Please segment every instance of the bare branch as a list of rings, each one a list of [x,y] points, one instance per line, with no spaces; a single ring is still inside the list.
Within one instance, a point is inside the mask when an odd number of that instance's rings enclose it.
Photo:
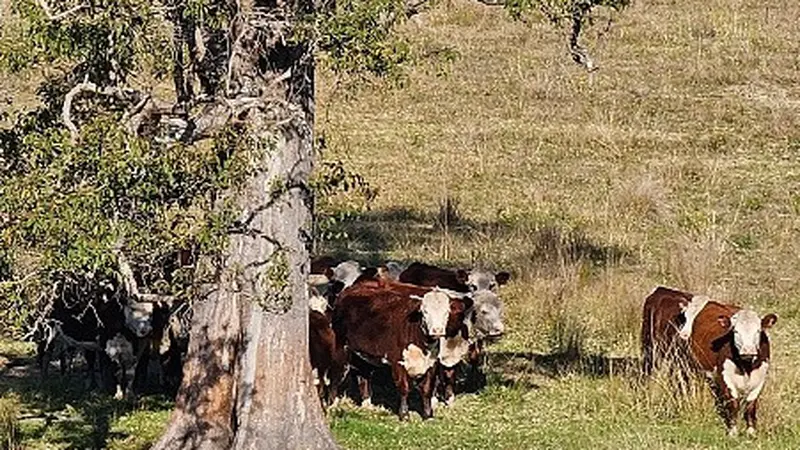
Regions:
[[[71,119],[71,110],[74,97],[80,93],[85,92],[97,92],[97,85],[88,81],[88,76],[85,80],[74,87],[66,94],[62,110],[62,119],[69,130],[71,135],[71,140],[73,143],[77,142],[79,135],[79,131],[77,127]]]
[[[121,243],[118,243],[114,251],[117,255],[119,270],[119,274],[125,290],[130,297],[141,303],[153,303],[162,302],[170,304],[177,300],[175,296],[155,294],[146,294],[140,292],[132,269],[122,250]]]
[[[68,16],[81,10],[90,7],[86,4],[81,4],[60,13],[54,14],[51,8],[47,2],[47,0],[38,0],[39,5],[43,9],[49,20],[54,21],[58,21]]]

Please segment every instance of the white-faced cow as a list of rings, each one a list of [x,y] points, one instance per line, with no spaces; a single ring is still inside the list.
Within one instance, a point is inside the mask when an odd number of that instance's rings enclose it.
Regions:
[[[457,365],[466,357],[475,374],[481,376],[479,368],[482,364],[483,349],[486,343],[495,341],[501,337],[505,330],[503,322],[503,304],[496,292],[499,285],[506,284],[511,276],[506,272],[493,273],[485,270],[474,269],[470,271],[445,269],[419,262],[412,264],[400,274],[399,281],[424,286],[436,286],[469,295],[473,302],[473,307],[466,312],[466,330],[442,345],[443,351],[440,357],[439,379],[443,398],[448,405],[454,398]]]
[[[709,301],[696,316],[689,341],[694,362],[712,381],[719,407],[729,434],[734,436],[737,432],[736,423],[740,409],[743,405],[748,434],[754,434],[756,430],[758,398],[765,384],[770,363],[770,343],[766,331],[777,322],[777,315],[769,314],[762,317],[752,310]]]
[[[427,418],[433,415],[431,401],[435,378],[434,366],[438,356],[440,338],[454,336],[464,328],[464,312],[472,305],[469,299],[452,298],[445,292],[379,278],[363,280],[342,292],[333,311],[333,327],[336,333],[337,345],[347,350],[352,368],[360,378],[359,382],[363,401],[370,400],[369,381],[372,366],[390,365],[394,383],[400,395],[398,414],[402,421],[408,414],[407,398],[413,383],[418,380],[423,404],[422,417]]]

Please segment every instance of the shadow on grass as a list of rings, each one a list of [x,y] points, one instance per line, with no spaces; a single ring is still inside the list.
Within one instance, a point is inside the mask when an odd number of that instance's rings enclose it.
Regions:
[[[117,400],[110,396],[96,391],[89,391],[86,386],[86,377],[82,367],[61,376],[55,366],[47,379],[42,380],[36,365],[35,356],[16,357],[8,359],[0,371],[0,396],[14,393],[20,399],[22,415],[20,419],[23,440],[27,442],[41,441],[49,445],[62,444],[69,448],[92,449],[107,448],[109,439],[127,437],[119,433],[112,433],[110,429],[113,419],[124,415],[134,410],[149,409],[171,409],[171,401],[162,396],[140,397],[137,401]]]
[[[504,241],[513,236],[518,240],[523,239],[525,244],[509,263],[517,267],[559,267],[564,263],[583,261],[600,267],[617,264],[633,257],[633,253],[623,247],[596,242],[591,236],[579,227],[558,225],[555,219],[538,219],[510,221],[478,221],[462,217],[451,207],[441,208],[438,214],[399,207],[382,210],[368,211],[348,214],[329,229],[327,235],[336,236],[321,243],[316,253],[328,255],[338,260],[354,259],[366,265],[375,265],[385,262],[387,254],[397,249],[414,248],[435,248],[441,245],[444,233],[461,241],[476,243],[477,248],[488,240]],[[441,261],[442,266],[465,266],[461,261]]]
[[[582,355],[571,352],[544,354],[529,352],[495,352],[490,354],[490,362],[489,366],[493,376],[501,381],[513,379],[513,375],[521,373],[531,373],[551,378],[559,378],[569,375],[578,375],[593,378],[599,378],[612,376],[639,377],[641,363],[638,358],[622,357],[610,357],[603,355]]]

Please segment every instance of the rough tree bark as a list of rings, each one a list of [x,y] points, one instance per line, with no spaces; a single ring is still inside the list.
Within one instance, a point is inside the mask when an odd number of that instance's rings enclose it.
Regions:
[[[301,8],[308,0],[293,4],[238,0],[239,14],[232,29],[228,90],[240,98],[258,99],[246,113],[246,129],[254,143],[267,144],[260,160],[236,195],[240,213],[206,299],[196,302],[189,351],[176,408],[165,433],[154,449],[286,448],[319,449],[336,447],[326,424],[311,377],[307,342],[308,312],[306,287],[310,217],[307,178],[312,168],[313,90],[313,59],[306,45],[287,43],[284,27],[292,19],[286,8]]]

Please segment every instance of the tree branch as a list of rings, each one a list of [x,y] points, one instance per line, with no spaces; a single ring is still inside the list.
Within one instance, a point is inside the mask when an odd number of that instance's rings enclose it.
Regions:
[[[130,297],[141,303],[153,303],[162,302],[170,304],[177,300],[175,296],[155,294],[149,294],[141,293],[131,267],[121,248],[121,243],[118,243],[114,251],[117,255],[119,270],[119,274],[125,290]]]
[[[90,7],[86,4],[81,4],[60,13],[54,14],[51,8],[47,2],[47,0],[38,0],[39,5],[43,9],[49,20],[54,21],[58,21],[68,16],[81,10]]]
[[[75,96],[83,92],[97,92],[97,85],[88,81],[88,76],[84,81],[78,84],[74,87],[66,94],[62,109],[62,118],[71,135],[71,143],[77,143],[79,136],[79,131],[77,127],[71,119],[71,113],[72,103]]]

